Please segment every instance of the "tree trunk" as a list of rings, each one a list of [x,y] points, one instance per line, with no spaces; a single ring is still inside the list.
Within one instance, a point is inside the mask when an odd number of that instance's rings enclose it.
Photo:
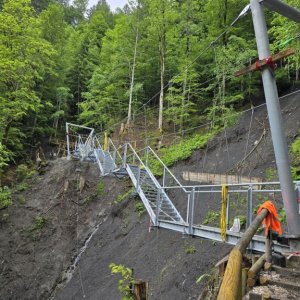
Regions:
[[[131,78],[130,91],[129,99],[128,112],[127,122],[127,126],[128,128],[132,119],[132,105],[133,91],[135,74],[136,60],[137,53],[138,37],[138,29],[137,27],[136,35],[134,51],[133,63],[132,68]]]
[[[164,92],[164,83],[165,63],[165,56],[166,40],[165,19],[165,9],[164,4],[163,2],[162,14],[162,18],[163,22],[161,31],[159,47],[160,53],[160,79],[161,87],[159,99],[159,116],[158,127],[160,132],[162,132],[163,116],[163,112]]]
[[[160,44],[160,79],[161,87],[159,99],[159,122],[158,127],[160,131],[162,131],[163,115],[163,109],[164,91],[164,77],[165,67],[164,46],[165,48],[164,35],[161,39]]]

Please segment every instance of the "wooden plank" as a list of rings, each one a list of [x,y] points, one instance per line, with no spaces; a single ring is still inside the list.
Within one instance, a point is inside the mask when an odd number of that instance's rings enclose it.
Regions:
[[[220,174],[208,173],[198,173],[185,171],[182,174],[183,179],[187,181],[191,181],[204,183],[219,184],[229,184],[248,183],[261,183],[263,179],[256,177],[241,176],[235,175]]]
[[[286,50],[278,53],[274,55],[272,55],[272,58],[273,62],[279,61],[281,59],[288,56],[295,54],[295,50],[290,48]],[[238,71],[235,74],[237,77],[257,70],[257,67],[255,62],[254,64],[253,64]],[[260,63],[260,67],[263,67],[267,65],[267,59],[264,59],[259,61]]]
[[[256,278],[257,275],[259,271],[260,271],[264,264],[265,262],[266,256],[265,254],[261,256],[249,270],[248,273],[248,278]]]
[[[242,253],[237,249],[233,249],[230,254],[230,255],[228,263],[223,280],[222,285],[219,291],[218,298],[216,299],[221,300],[237,300],[238,298],[238,293],[241,288],[240,283],[241,275]]]
[[[227,266],[222,283],[218,296],[217,300],[238,300],[242,299],[241,291],[242,277],[242,255],[246,250],[246,249],[261,223],[268,213],[268,209],[262,209],[261,213],[258,215],[256,217],[231,252],[229,258]]]
[[[134,300],[147,300],[148,298],[148,292],[149,286],[148,282],[140,280],[135,280],[134,285],[134,293],[133,291]]]

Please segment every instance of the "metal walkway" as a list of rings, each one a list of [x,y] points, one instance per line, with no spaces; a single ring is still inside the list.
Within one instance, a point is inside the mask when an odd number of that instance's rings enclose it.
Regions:
[[[67,136],[68,158],[80,159],[82,161],[91,161],[97,163],[101,176],[114,175],[118,177],[129,177],[131,180],[136,192],[141,199],[151,219],[151,225],[155,227],[164,228],[185,234],[210,239],[216,241],[223,242],[219,228],[208,226],[200,225],[194,222],[195,214],[195,195],[203,193],[221,193],[221,185],[209,185],[183,186],[179,181],[157,155],[149,146],[137,152],[129,142],[117,148],[109,138],[106,145],[101,144],[94,133],[94,129],[86,127],[82,127],[90,132],[84,138],[78,134],[76,138],[76,142],[72,144],[69,138],[69,128],[72,126],[81,127],[78,125],[67,123]],[[252,198],[255,193],[263,193],[278,192],[281,190],[268,189],[269,186],[279,185],[279,183],[262,183],[259,188],[256,183],[248,183],[228,185],[230,194],[239,192],[247,194],[247,226],[251,225],[252,217]],[[248,249],[264,252],[265,248],[265,238],[262,236],[255,235]],[[171,195],[173,193],[184,195],[182,201],[186,200],[185,219],[183,213],[178,210],[173,203]],[[226,243],[233,245],[237,243],[243,233],[227,230],[226,235]],[[274,251],[282,253],[289,251],[289,247],[274,242]],[[152,168],[162,176],[155,178]],[[229,207],[227,213],[227,223],[229,223]],[[262,186],[267,187],[265,190],[260,189]]]

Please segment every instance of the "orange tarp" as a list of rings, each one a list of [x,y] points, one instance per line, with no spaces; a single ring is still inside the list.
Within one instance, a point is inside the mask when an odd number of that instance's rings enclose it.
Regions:
[[[263,226],[264,224],[266,228],[266,230],[265,232],[267,236],[270,229],[277,232],[278,232],[279,235],[282,235],[282,230],[280,220],[279,222],[278,217],[276,209],[274,205],[271,201],[267,201],[261,205],[258,210],[257,213],[258,214],[260,213],[262,209],[267,209],[269,213],[266,217],[263,222]]]

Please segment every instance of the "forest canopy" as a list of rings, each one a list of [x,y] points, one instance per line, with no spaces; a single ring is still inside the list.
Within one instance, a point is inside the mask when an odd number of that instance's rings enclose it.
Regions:
[[[233,26],[229,26],[250,1],[243,0],[131,0],[122,8],[113,13],[105,0],[101,0],[92,9],[87,9],[88,0],[0,0],[0,171],[8,164],[24,157],[36,149],[42,140],[62,135],[66,120],[94,127],[99,130],[109,129],[119,122],[131,124],[139,113],[151,109],[157,121],[157,128],[162,131],[165,125],[172,123],[178,131],[210,121],[215,126],[220,125],[224,116],[252,102],[261,87],[259,72],[239,77],[234,76],[234,72],[254,61],[257,55],[253,26],[250,14],[238,20]],[[290,47],[296,49],[296,54],[281,62],[276,72],[280,90],[287,89],[299,81],[299,62],[300,58],[299,25],[275,13],[266,10],[271,46],[274,53]],[[288,0],[288,4],[300,9],[299,0]]]

